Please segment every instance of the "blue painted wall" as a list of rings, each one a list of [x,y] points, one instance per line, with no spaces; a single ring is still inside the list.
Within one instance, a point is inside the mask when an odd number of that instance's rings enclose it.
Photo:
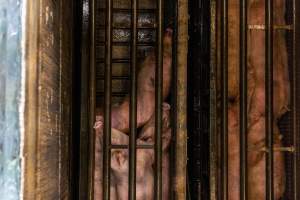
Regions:
[[[0,0],[0,200],[14,200],[19,199],[20,183],[20,135],[19,108],[21,93],[21,66],[22,60],[21,41],[22,33],[21,20],[22,0]]]

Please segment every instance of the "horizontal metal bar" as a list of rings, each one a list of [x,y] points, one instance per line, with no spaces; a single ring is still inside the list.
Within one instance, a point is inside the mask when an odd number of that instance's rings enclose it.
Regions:
[[[150,13],[148,12],[154,13],[158,10],[154,8],[144,8],[142,9],[137,9],[137,12],[140,13]],[[132,9],[131,11],[131,8],[113,8],[113,12],[122,12],[131,13]],[[106,10],[105,8],[99,8],[98,11],[103,12],[107,11]]]
[[[115,57],[113,60],[112,58],[112,63],[130,63],[130,59],[121,58],[117,58],[117,60]],[[100,63],[105,63],[105,60],[103,59],[101,59],[97,62]]]
[[[158,28],[156,27],[150,27],[141,26],[137,27],[137,30],[145,30],[154,31]],[[129,27],[125,27],[113,26],[113,30],[115,31],[116,30],[126,30],[131,31],[131,28]],[[97,28],[99,29],[105,29],[105,26],[103,25],[98,25]],[[103,30],[99,30],[101,31]]]
[[[123,97],[127,95],[127,92],[112,92],[111,95],[115,97]],[[96,92],[96,96],[104,96],[105,93],[103,92]]]
[[[273,152],[284,152],[295,153],[295,147],[293,146],[289,146],[291,147],[273,147]],[[266,147],[262,147],[258,149],[252,148],[253,149],[249,148],[248,151],[259,151],[269,153],[269,149]]]
[[[110,148],[113,149],[128,149],[129,146],[127,145],[115,145],[114,144],[110,145]],[[136,148],[139,149],[154,149],[154,145],[136,145]]]
[[[155,46],[155,42],[140,42],[136,44],[136,46],[147,47],[147,46],[151,47]],[[124,46],[128,47],[130,44],[130,42],[126,42],[128,41],[124,42],[113,42],[112,45],[115,46]],[[97,47],[102,46],[106,45],[105,44],[105,42],[99,42],[98,44],[97,42]]]
[[[289,31],[293,30],[293,25],[274,25],[273,29],[276,30],[287,30]],[[248,25],[248,29],[251,30],[265,30],[265,28],[266,30],[265,25],[260,24],[260,25],[258,24],[256,25]]]
[[[112,76],[112,80],[130,80],[130,76]],[[98,79],[104,80],[105,77],[103,75],[99,75],[95,77]]]

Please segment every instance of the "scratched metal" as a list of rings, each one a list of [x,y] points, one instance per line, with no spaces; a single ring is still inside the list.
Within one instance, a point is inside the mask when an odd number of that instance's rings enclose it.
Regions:
[[[69,171],[70,162],[69,151],[70,125],[71,103],[71,96],[72,52],[72,20],[73,16],[72,9],[72,1],[41,0],[37,2],[28,1],[27,13],[26,18],[28,26],[26,30],[26,62],[26,95],[25,115],[24,152],[25,157],[24,180],[24,199],[69,199],[70,184]]]

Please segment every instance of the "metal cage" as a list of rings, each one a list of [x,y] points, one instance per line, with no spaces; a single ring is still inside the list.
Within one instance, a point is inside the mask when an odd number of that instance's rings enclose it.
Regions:
[[[162,199],[162,142],[161,138],[162,118],[162,84],[163,74],[162,67],[163,63],[162,54],[163,48],[162,43],[164,28],[171,22],[163,20],[165,16],[172,20],[173,30],[174,32],[172,54],[173,76],[170,102],[172,106],[172,115],[171,120],[173,136],[170,153],[172,158],[171,168],[170,170],[172,174],[170,189],[171,199],[184,199],[186,194],[185,192],[186,145],[186,109],[186,66],[187,46],[187,24],[187,1],[182,0],[176,1],[141,1],[133,0],[115,1],[111,0],[103,1],[98,1],[94,0],[89,4],[91,12],[90,18],[91,20],[91,51],[89,79],[89,103],[89,118],[91,122],[89,125],[91,134],[93,131],[93,123],[95,120],[95,107],[103,104],[104,111],[103,166],[103,199],[110,199],[110,158],[112,149],[129,149],[129,180],[128,199],[136,199],[136,149],[142,149],[153,148],[155,153],[155,177],[154,191],[155,199]],[[155,133],[155,143],[151,146],[140,145],[136,144],[137,127],[136,123],[137,113],[137,79],[138,61],[144,54],[144,48],[155,48],[156,54],[155,110]],[[130,109],[129,114],[130,120],[129,145],[111,145],[111,108],[112,104],[118,102],[128,92],[130,95]],[[89,199],[93,199],[93,188],[94,158],[90,156],[89,171]],[[142,27],[140,22],[143,15],[149,16],[152,25]],[[90,155],[93,155],[94,149],[94,137],[90,137],[89,141],[90,147]],[[118,15],[123,17],[128,24],[117,23]],[[150,39],[145,41],[141,38],[141,34],[150,35]],[[179,21],[176,17],[181,16]],[[176,37],[180,35],[185,37]]]
[[[274,152],[283,152],[285,159],[285,169],[286,173],[285,190],[282,199],[299,199],[299,182],[300,178],[299,173],[299,165],[300,161],[299,150],[300,132],[299,109],[297,103],[299,100],[299,66],[299,41],[300,27],[298,22],[300,6],[299,2],[295,0],[289,0],[285,1],[286,11],[285,18],[286,24],[274,24],[274,1],[270,0],[265,0],[265,24],[249,24],[249,3],[252,1],[242,0],[239,3],[239,32],[239,89],[239,148],[240,154],[239,181],[239,199],[243,200],[248,198],[248,178],[248,173],[249,167],[247,162],[249,149],[247,141],[248,124],[247,99],[248,82],[247,79],[248,71],[247,67],[248,63],[247,57],[249,52],[247,39],[249,30],[255,30],[264,31],[265,35],[265,116],[265,161],[266,165],[264,174],[265,178],[265,199],[275,199],[274,192],[275,188],[274,183]],[[220,114],[218,118],[212,118],[211,135],[213,147],[217,147],[211,152],[211,175],[217,175],[210,178],[212,186],[210,199],[229,199],[228,188],[228,181],[231,177],[228,176],[228,133],[228,107],[230,99],[228,99],[228,63],[228,47],[229,15],[230,1],[224,0],[212,1],[212,24],[211,56],[212,54],[211,66],[216,75],[217,80],[211,79],[216,86],[215,91],[221,96],[215,95],[212,100],[212,110]],[[288,56],[288,63],[291,88],[290,91],[291,97],[289,110],[278,122],[280,130],[284,132],[283,147],[274,147],[274,133],[273,124],[275,119],[273,113],[273,100],[276,95],[273,88],[274,42],[274,38],[273,34],[277,31],[285,31]],[[215,98],[217,105],[213,101]]]

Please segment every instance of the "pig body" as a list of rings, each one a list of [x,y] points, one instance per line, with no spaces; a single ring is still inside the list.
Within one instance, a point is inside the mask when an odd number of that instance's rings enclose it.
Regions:
[[[137,149],[136,176],[136,200],[154,200],[154,149]],[[110,191],[111,199],[124,200],[128,200],[128,195],[129,157],[127,149],[111,149],[111,189]],[[162,137],[163,145],[162,159],[163,181],[163,199],[167,200],[169,193],[169,154],[168,150],[171,138],[171,132],[169,115],[170,113],[170,106],[164,102],[163,107],[163,133]],[[96,134],[99,141],[96,145],[96,152],[94,187],[95,186],[94,200],[98,200],[102,199],[102,164],[102,158],[101,154],[103,134],[103,119],[101,116],[95,125],[97,129]],[[146,144],[149,145],[153,145],[155,138],[155,118],[153,114],[152,116],[141,130],[138,137],[137,142],[138,145]],[[112,129],[111,133],[111,143],[115,145],[127,145],[129,142],[129,137],[124,133],[116,129]]]
[[[248,72],[247,77],[248,84],[247,93],[247,100],[248,132],[247,136],[248,154],[247,162],[248,172],[248,200],[262,200],[266,198],[265,161],[265,141],[266,137],[265,124],[266,109],[265,100],[266,93],[265,88],[265,29],[253,29],[248,29],[247,42],[247,68]],[[228,93],[230,101],[228,111],[228,138],[229,146],[228,150],[229,196],[230,200],[239,200],[240,174],[240,153],[239,112],[238,108],[240,103],[239,94],[239,30],[239,10],[240,2],[236,0],[229,0],[229,52],[229,72],[228,76],[229,80],[229,84]],[[288,72],[287,52],[284,32],[274,30],[273,57],[273,86],[274,94],[273,98],[274,123],[273,127],[274,133],[274,147],[282,147],[281,135],[277,126],[277,121],[288,109],[290,97],[290,86]],[[279,199],[283,197],[285,180],[284,157],[284,153],[276,151],[273,155],[274,157],[274,195],[275,199]],[[265,24],[265,0],[248,0],[248,22],[249,26],[260,27]],[[284,15],[285,13],[285,0],[274,0],[274,25],[285,25]]]
[[[153,50],[145,59],[138,74],[137,93],[137,127],[141,127],[143,125],[149,120],[153,113],[155,106],[155,79],[156,57]],[[165,100],[169,94],[171,81],[172,69],[172,29],[167,29],[164,35],[163,42],[163,99]],[[129,129],[129,109],[130,99],[128,95],[121,104],[116,106],[112,107],[111,115],[111,119],[112,127],[125,133],[128,133]],[[102,115],[101,110],[98,115]]]
[[[249,126],[247,138],[248,152],[247,167],[248,165],[248,200],[261,200],[265,199],[266,184],[265,175],[265,156],[266,152],[265,143],[265,117],[262,117],[253,124]],[[230,200],[239,200],[240,175],[239,170],[240,172],[240,140],[238,118],[238,105],[236,104],[230,106],[228,112],[229,121],[228,132],[228,140],[229,144],[228,155],[228,173],[229,181],[228,179],[229,197]],[[275,199],[279,199],[283,196],[285,180],[284,161],[284,156],[282,152],[274,152],[274,195]],[[282,145],[280,133],[276,123],[274,123],[274,147],[282,147]]]

